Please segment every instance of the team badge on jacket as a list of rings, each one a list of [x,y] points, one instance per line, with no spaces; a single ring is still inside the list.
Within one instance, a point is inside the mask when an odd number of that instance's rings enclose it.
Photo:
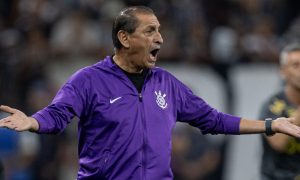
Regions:
[[[156,99],[157,105],[163,109],[165,109],[167,106],[168,105],[165,99],[166,95],[167,94],[162,94],[161,91],[155,91],[156,97]]]

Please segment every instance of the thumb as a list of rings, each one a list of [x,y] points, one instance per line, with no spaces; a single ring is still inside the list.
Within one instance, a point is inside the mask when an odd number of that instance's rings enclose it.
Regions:
[[[2,105],[0,106],[0,110],[1,110],[5,112],[13,114],[17,112],[17,110],[8,106]]]

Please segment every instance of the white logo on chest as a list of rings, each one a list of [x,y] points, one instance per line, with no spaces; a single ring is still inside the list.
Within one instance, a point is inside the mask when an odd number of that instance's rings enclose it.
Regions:
[[[121,96],[113,99],[110,99],[110,104],[112,104],[118,100],[122,98]]]
[[[162,94],[161,91],[156,92],[155,90],[156,97],[156,101],[157,105],[163,109],[165,109],[167,106],[168,105],[165,99],[166,95],[167,94]]]

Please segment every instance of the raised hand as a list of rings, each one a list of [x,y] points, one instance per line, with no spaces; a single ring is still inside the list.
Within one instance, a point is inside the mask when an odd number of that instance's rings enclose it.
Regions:
[[[23,113],[23,112],[16,109],[12,108],[8,106],[1,105],[0,108],[0,110],[11,114],[11,115],[7,117],[0,120],[0,128],[3,127],[11,129],[18,131],[28,131],[26,130],[33,131],[37,131],[39,127],[38,122],[33,118],[29,117]]]
[[[277,119],[273,121],[272,126],[272,130],[277,133],[281,133],[285,134],[299,138],[300,138],[300,127],[296,125],[298,125],[296,118],[292,117],[293,118],[277,118]]]

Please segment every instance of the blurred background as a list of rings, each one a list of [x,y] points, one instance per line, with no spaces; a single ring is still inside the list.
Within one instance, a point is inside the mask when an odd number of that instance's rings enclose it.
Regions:
[[[257,118],[259,109],[265,99],[280,89],[282,85],[278,71],[279,50],[288,42],[300,40],[300,1],[294,0],[148,0],[134,0],[0,0],[0,103],[18,108],[30,115],[50,103],[59,88],[71,74],[80,68],[94,63],[113,53],[111,30],[113,19],[122,8],[131,5],[145,5],[151,7],[156,13],[162,26],[161,32],[164,39],[164,44],[159,56],[158,66],[162,66],[171,72],[211,105],[221,111],[249,118]],[[260,146],[260,135],[237,136],[211,135],[202,136],[199,130],[177,123],[173,136],[173,154],[172,166],[176,180],[259,180]],[[5,180],[67,180],[76,178],[78,166],[77,160],[77,119],[75,119],[61,135],[37,135],[33,133],[18,133],[0,128],[0,159],[3,163]],[[0,112],[0,118],[6,115]]]

